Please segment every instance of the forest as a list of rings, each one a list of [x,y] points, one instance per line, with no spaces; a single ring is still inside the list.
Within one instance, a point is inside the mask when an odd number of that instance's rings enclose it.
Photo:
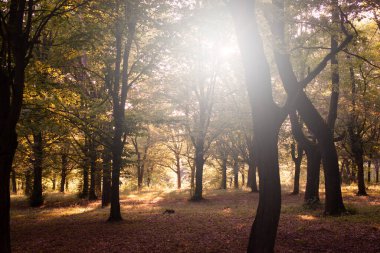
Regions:
[[[0,253],[21,252],[360,252],[380,252],[380,0],[49,0],[0,0]]]

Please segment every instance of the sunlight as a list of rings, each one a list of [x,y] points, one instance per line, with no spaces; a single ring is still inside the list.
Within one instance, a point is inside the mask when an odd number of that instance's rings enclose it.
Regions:
[[[228,46],[223,46],[219,48],[219,54],[223,59],[232,57],[233,56],[238,54],[239,52],[238,48],[236,46],[230,45],[226,45]]]
[[[298,215],[298,217],[302,220],[316,220],[317,218],[315,216],[309,215]]]

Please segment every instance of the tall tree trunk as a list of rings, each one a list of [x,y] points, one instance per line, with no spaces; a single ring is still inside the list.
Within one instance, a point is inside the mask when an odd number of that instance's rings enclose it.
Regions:
[[[357,167],[358,171],[357,178],[358,186],[358,190],[357,195],[362,196],[367,195],[365,187],[364,170],[363,159],[364,151],[363,136],[364,130],[361,123],[358,122],[356,106],[357,93],[354,69],[351,63],[349,70],[351,81],[351,97],[352,95],[351,102],[352,110],[349,121],[348,126],[348,132],[350,140],[350,144],[351,152],[353,153],[354,161]]]
[[[109,152],[108,154],[108,149],[106,149],[103,154],[103,165],[102,163],[103,170],[103,177],[102,197],[102,207],[108,206],[110,204],[111,192],[111,158]]]
[[[190,184],[190,196],[193,197],[195,193],[195,166],[191,166],[190,170],[191,168]]]
[[[326,195],[325,208],[325,214],[338,215],[345,211],[340,185],[339,166],[337,153],[334,141],[334,135],[332,130],[327,123],[321,116],[303,90],[299,89],[306,85],[325,68],[328,58],[335,54],[331,53],[325,57],[319,66],[309,74],[307,78],[299,82],[293,70],[289,54],[283,50],[278,50],[278,46],[274,51],[275,59],[285,90],[292,100],[294,100],[297,110],[308,128],[315,136],[318,142],[319,149],[321,153],[325,177],[325,191]],[[284,42],[284,0],[272,0],[277,8],[278,14],[272,27],[273,32],[283,44]],[[352,36],[348,36],[341,44],[339,48],[343,48],[352,40]]]
[[[227,189],[227,158],[223,158],[222,160],[222,164],[221,168],[222,170],[222,174],[221,189]]]
[[[10,206],[10,176],[12,165],[13,160],[17,145],[17,136],[15,132],[9,131],[12,134],[8,140],[3,135],[5,131],[0,133],[1,134],[0,151],[0,198],[1,202],[0,209],[0,252],[6,253],[11,252],[10,237],[10,212],[9,214]],[[4,124],[1,121],[0,125]]]
[[[244,172],[245,169],[243,165],[241,172],[242,178],[242,186],[246,185],[245,184],[245,170]]]
[[[314,204],[319,202],[319,187],[321,156],[317,146],[313,147],[305,150],[306,155],[307,159],[307,179],[304,199],[305,203],[310,204]]]
[[[26,196],[30,196],[30,195],[32,191],[32,174],[31,172],[32,168],[28,168],[25,173],[25,189],[24,193]]]
[[[247,252],[273,252],[280,214],[281,204],[281,189],[279,172],[278,153],[278,138],[279,130],[285,118],[281,111],[273,101],[271,78],[268,61],[267,62],[255,15],[255,1],[248,0],[230,1],[231,11],[235,24],[238,41],[245,70],[245,75],[248,94],[252,112],[254,126],[253,135],[255,138],[255,144],[258,146],[257,153],[260,188],[259,203],[254,222],[252,226]]]
[[[296,112],[289,113],[292,129],[292,133],[297,142],[297,143],[301,144],[305,152],[307,160],[307,179],[304,199],[306,204],[313,204],[319,202],[319,183],[320,171],[321,155],[318,146],[310,140],[306,138],[302,130],[302,125],[298,118]]]
[[[238,157],[234,157],[233,161],[233,165],[234,181],[234,188],[237,189],[239,188],[239,179],[238,181],[239,175],[239,164]]]
[[[348,168],[349,166],[349,160],[347,158],[343,158],[341,171],[342,177],[342,183],[347,184],[351,183],[350,182],[350,177]]]
[[[256,171],[256,163],[255,158],[251,155],[249,155],[249,159],[248,164],[249,168],[248,169],[248,175],[247,186],[251,188],[251,192],[258,192],[257,182]]]
[[[13,194],[17,194],[17,186],[16,173],[14,169],[12,168],[11,174],[12,186],[12,192]]]
[[[115,129],[113,142],[114,142],[112,149],[112,155],[113,159],[112,164],[112,172],[111,195],[111,202],[110,215],[108,221],[118,221],[122,220],[120,209],[120,194],[119,190],[120,186],[120,172],[122,164],[122,158],[121,158],[123,150],[123,144],[121,139],[122,137],[122,124],[118,123],[117,125],[115,122],[115,126],[118,125]]]
[[[0,202],[0,252],[6,253],[11,252],[10,231],[10,175],[12,168],[12,164],[18,143],[17,141],[16,126],[19,119],[22,106],[24,89],[25,75],[25,70],[27,63],[25,57],[27,53],[27,38],[23,32],[24,12],[26,5],[26,0],[19,1],[11,0],[9,7],[8,18],[4,18],[3,22],[7,22],[5,29],[7,32],[6,36],[9,40],[7,44],[4,44],[6,57],[2,59],[0,71]]]
[[[113,78],[113,82],[109,82],[106,86],[111,87],[110,91],[112,99],[113,111],[113,119],[114,127],[112,149],[112,166],[111,201],[110,215],[108,221],[121,221],[122,219],[120,209],[120,171],[122,167],[122,155],[126,138],[125,133],[125,107],[130,84],[129,83],[129,60],[133,41],[135,37],[137,22],[137,17],[135,16],[134,3],[127,1],[125,2],[126,6],[122,5],[123,1],[118,1],[116,7],[116,11],[122,11],[122,15],[116,16],[115,41],[115,47],[116,51],[114,71],[109,70],[110,74]],[[122,38],[124,33],[127,34],[126,38]],[[124,48],[123,45],[123,39],[124,41]]]
[[[138,174],[137,172],[138,186],[138,190],[141,190],[143,186],[144,168],[145,170],[144,166],[145,167],[143,163],[145,162],[143,161],[139,161],[138,160],[139,164],[137,167],[137,170]]]
[[[68,155],[66,153],[62,153],[61,156],[61,175],[60,188],[60,192],[63,193],[64,193],[65,189],[66,178],[67,174],[68,160]]]
[[[181,176],[182,178],[181,171],[181,162],[179,154],[176,154],[176,166],[177,182],[177,189],[181,189]]]
[[[80,196],[80,198],[88,198],[89,192],[89,163],[88,158],[85,158],[83,162],[82,174],[82,178],[83,182],[82,189]]]
[[[55,191],[56,189],[56,183],[57,179],[55,174],[54,173],[52,180],[52,190]]]
[[[358,190],[357,195],[360,196],[366,196],[367,194],[365,185],[364,174],[364,166],[363,155],[358,154],[358,155],[355,156],[355,161],[358,171],[357,178],[358,186]]]
[[[32,193],[30,199],[30,205],[33,207],[38,207],[42,205],[43,204],[42,187],[42,179],[43,153],[42,132],[40,131],[37,133],[33,133],[33,137],[34,141],[33,146],[33,154],[34,158],[33,165],[33,186]]]
[[[379,166],[380,168],[379,164],[379,160],[377,158],[374,163],[375,164],[375,168],[376,180],[375,178],[377,184],[378,182],[379,184]]]
[[[204,154],[203,152],[204,148],[203,146],[204,140],[200,140],[196,146],[195,147],[195,186],[194,195],[192,196],[192,200],[197,201],[202,200],[203,198],[203,169],[205,160],[204,159]]]
[[[91,135],[89,142],[89,150],[90,170],[90,179],[89,196],[88,194],[89,200],[97,200],[96,189],[96,178],[97,170],[96,161],[97,157],[95,145],[93,137]]]
[[[301,166],[303,154],[303,149],[301,145],[299,143],[297,146],[297,150],[296,149],[295,144],[294,142],[291,147],[291,151],[292,159],[295,165],[295,170],[294,179],[293,190],[292,194],[294,195],[298,195],[299,193],[299,186],[300,176]],[[297,153],[296,155],[296,151],[298,152]]]
[[[367,180],[368,183],[372,182],[371,181],[371,160],[368,160],[367,164],[368,164]],[[370,154],[369,158],[372,159],[372,155]]]

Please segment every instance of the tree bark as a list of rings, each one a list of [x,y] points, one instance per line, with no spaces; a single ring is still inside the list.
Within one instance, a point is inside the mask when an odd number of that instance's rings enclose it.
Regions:
[[[251,192],[259,192],[258,189],[257,184],[256,169],[257,165],[255,159],[252,155],[250,155],[248,165],[249,166],[248,171],[248,175],[247,186],[251,188]]]
[[[325,177],[325,191],[326,195],[325,202],[325,214],[338,215],[345,211],[340,185],[339,166],[337,153],[334,141],[333,131],[319,113],[301,88],[307,84],[319,73],[323,70],[326,65],[328,57],[324,58],[324,61],[302,81],[298,82],[293,70],[289,54],[285,52],[276,49],[274,50],[275,60],[286,92],[290,97],[290,101],[294,101],[297,110],[310,131],[314,134],[318,142],[319,149],[321,153]],[[275,21],[272,30],[275,36],[284,44],[284,17],[283,12],[284,8],[284,4],[283,0],[273,0],[278,12],[278,17]],[[339,48],[343,47],[352,40],[352,36],[348,36]],[[329,56],[334,55],[330,52]]]
[[[371,160],[367,160],[369,161],[367,162],[368,166],[367,179],[368,184],[369,183],[371,182]],[[372,158],[372,156],[370,153],[370,159]]]
[[[291,151],[292,159],[295,165],[295,170],[294,179],[293,190],[292,194],[294,195],[298,195],[299,193],[299,186],[300,176],[301,166],[303,154],[303,149],[301,145],[299,143],[297,146],[297,153],[296,155],[296,150],[295,143],[293,143],[291,149]]]
[[[13,194],[17,194],[17,186],[16,173],[14,169],[13,168],[11,172],[12,188],[12,192]]]
[[[33,169],[29,168],[28,168],[25,173],[25,189],[24,193],[26,196],[30,196],[32,189],[31,182],[32,184],[31,175],[32,177],[31,170]]]
[[[204,149],[203,144],[204,146],[204,140],[199,140],[197,145],[195,147],[195,186],[194,195],[192,196],[192,200],[195,201],[199,201],[203,199],[203,169],[205,160],[204,159]]]
[[[273,252],[280,214],[281,204],[281,190],[278,159],[278,138],[279,130],[285,118],[285,116],[273,101],[271,78],[269,67],[265,54],[255,15],[255,1],[246,0],[230,1],[231,12],[234,20],[238,41],[245,70],[245,75],[248,94],[252,112],[254,126],[253,133],[257,147],[257,154],[259,174],[260,190],[259,203],[254,222],[252,226],[247,252]]]
[[[13,131],[5,131],[1,132],[0,153],[0,198],[1,202],[0,209],[0,252],[6,253],[11,252],[10,235],[10,212],[9,214],[10,206],[10,188],[9,190],[11,167],[12,169],[12,163],[16,149],[17,145],[17,134]],[[4,132],[8,132],[12,133],[9,139],[3,135]]]
[[[238,181],[239,175],[239,164],[238,157],[234,157],[233,161],[233,165],[234,179],[234,188],[237,189],[239,188],[239,179]]]
[[[63,193],[65,192],[65,186],[67,174],[68,160],[68,155],[66,153],[62,153],[61,156],[61,175],[60,188],[60,192]]]
[[[319,183],[320,171],[321,155],[317,145],[305,137],[305,136],[302,130],[302,126],[295,112],[289,113],[292,129],[292,133],[297,142],[297,143],[301,144],[305,152],[307,160],[307,179],[304,199],[306,204],[313,204],[319,202]]]
[[[177,189],[181,189],[181,176],[182,178],[181,171],[181,162],[179,154],[174,155],[176,156],[176,166],[177,182]]]
[[[316,145],[308,149],[305,149],[306,156],[307,158],[307,179],[304,199],[305,203],[310,204],[314,204],[320,202],[319,193],[320,170],[321,159],[321,155],[319,151],[317,146]]]
[[[227,158],[223,158],[222,160],[222,164],[221,168],[222,170],[222,174],[221,189],[227,189]]]
[[[42,187],[42,182],[43,150],[43,143],[42,132],[40,131],[38,132],[33,134],[34,143],[33,144],[33,154],[34,158],[33,165],[33,186],[32,193],[30,197],[30,205],[33,207],[38,207],[42,205],[43,204]]]
[[[54,173],[52,180],[52,190],[55,191],[56,189],[56,183],[57,179],[55,174]]]
[[[245,184],[245,175],[244,166],[243,166],[241,171],[242,179],[242,186],[246,185]]]
[[[89,147],[88,152],[89,150],[90,169],[90,179],[89,196],[88,194],[89,200],[97,200],[96,189],[96,182],[97,170],[96,161],[97,157],[95,145],[93,137],[91,135],[89,142]]]
[[[348,131],[350,142],[350,146],[353,157],[358,170],[357,178],[358,186],[358,190],[357,195],[361,196],[365,196],[367,195],[365,187],[364,170],[363,160],[364,150],[363,136],[364,132],[363,126],[358,120],[356,106],[357,92],[355,78],[354,69],[352,64],[349,69],[351,81],[351,97],[352,95],[351,102],[352,110],[348,124]]]
[[[85,158],[83,162],[82,175],[83,180],[82,191],[80,195],[80,198],[88,198],[89,192],[89,163],[88,158]]]
[[[108,206],[110,204],[111,192],[111,159],[110,154],[109,154],[107,149],[106,149],[103,154],[103,180],[102,185],[103,183],[102,192],[102,207]]]
[[[357,176],[358,186],[358,190],[357,195],[360,196],[367,196],[364,177],[364,166],[363,155],[357,154],[355,157],[355,161],[358,171]]]
[[[113,141],[111,149],[112,155],[112,167],[111,202],[110,215],[108,221],[121,221],[122,219],[120,208],[120,171],[122,167],[122,156],[126,139],[125,132],[125,108],[128,92],[130,87],[129,80],[129,60],[133,41],[135,37],[137,22],[137,18],[133,9],[134,7],[133,2],[125,2],[126,6],[123,5],[119,6],[121,2],[117,2],[116,11],[120,11],[124,12],[116,18],[115,43],[116,54],[114,71],[110,71],[113,78],[113,82],[108,84],[109,87],[112,87],[110,91],[112,99],[113,111],[113,120],[114,126]],[[122,38],[124,33],[127,34],[126,38]],[[122,45],[124,40],[124,48]]]

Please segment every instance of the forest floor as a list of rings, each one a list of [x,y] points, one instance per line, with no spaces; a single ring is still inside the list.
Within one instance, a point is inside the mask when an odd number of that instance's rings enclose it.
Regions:
[[[106,223],[110,208],[101,208],[100,201],[90,202],[76,199],[75,195],[54,193],[46,195],[46,204],[39,208],[29,208],[26,198],[19,196],[12,196],[11,223],[13,252],[129,252],[133,253],[146,252],[245,252],[258,200],[258,194],[240,190],[215,190],[205,192],[206,200],[198,203],[188,201],[188,191],[155,191],[125,194],[121,195],[121,207],[124,220],[119,223]],[[283,191],[281,215],[276,244],[276,252],[380,252],[380,188],[369,188],[369,196],[361,197],[355,196],[354,189],[344,188],[344,198],[349,214],[338,217],[324,217],[322,204],[314,210],[303,207],[303,194],[295,196]],[[163,213],[167,209],[172,209],[176,212],[172,214]]]

